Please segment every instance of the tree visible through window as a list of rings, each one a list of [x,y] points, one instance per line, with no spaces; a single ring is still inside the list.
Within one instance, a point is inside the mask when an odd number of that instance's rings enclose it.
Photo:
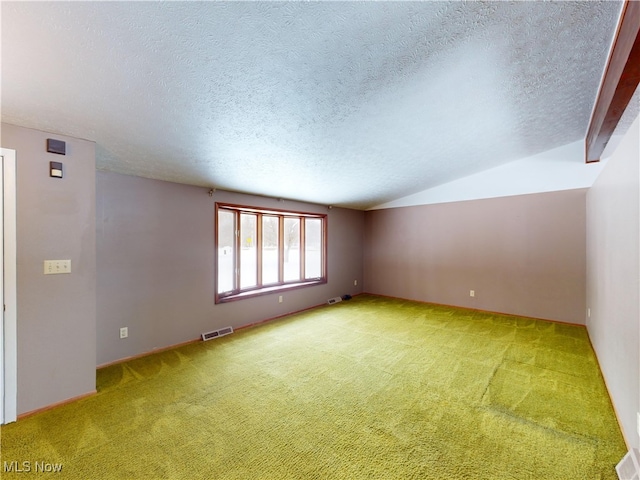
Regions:
[[[217,302],[270,292],[276,290],[326,282],[326,215],[298,212],[280,211],[226,204],[216,204],[216,257],[217,279],[216,298]]]

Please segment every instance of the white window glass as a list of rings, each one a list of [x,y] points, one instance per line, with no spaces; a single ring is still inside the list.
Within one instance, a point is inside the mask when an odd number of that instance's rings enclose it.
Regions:
[[[257,285],[257,255],[256,234],[257,216],[253,214],[246,214],[242,213],[240,217],[241,226],[240,231],[240,239],[241,243],[240,256],[240,287],[245,288],[252,287]]]
[[[236,215],[232,212],[220,210],[218,214],[218,276],[217,289],[218,293],[228,292],[234,289],[234,269],[235,228],[234,219]]]
[[[278,247],[279,233],[279,217],[263,216],[262,221],[262,284],[265,285],[276,283],[279,281],[279,251]]]
[[[305,279],[320,278],[322,275],[322,219],[308,218],[305,221]]]
[[[286,217],[284,220],[284,282],[291,281],[300,280],[300,218],[294,218]]]

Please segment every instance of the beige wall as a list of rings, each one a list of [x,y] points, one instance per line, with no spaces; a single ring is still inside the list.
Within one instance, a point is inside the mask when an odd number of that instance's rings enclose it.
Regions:
[[[431,302],[575,323],[584,323],[585,287],[585,189],[371,211],[365,216],[365,292]],[[470,290],[475,290],[475,297],[470,297]]]
[[[640,232],[640,178],[640,120],[636,119],[634,124],[619,144],[602,173],[587,194],[587,305],[591,312],[586,324],[617,412],[627,443],[636,448],[640,447],[640,441],[636,428],[636,412],[640,412]]]
[[[23,413],[94,391],[95,387],[96,329],[95,172],[95,143],[6,124],[2,124],[1,137],[2,147],[16,150],[17,186],[17,260],[18,414]],[[72,274],[44,276],[43,261],[49,259],[71,259]],[[63,156],[46,152],[46,138],[53,138],[66,141],[67,154]],[[49,161],[58,161],[64,163],[64,179],[49,178]]]
[[[316,205],[220,191],[209,197],[207,188],[197,187],[104,172],[97,173],[98,328],[98,365],[198,338],[201,333],[229,325],[239,327],[321,304],[331,297],[360,293],[362,286],[362,251],[364,212]],[[215,201],[328,214],[328,283],[218,305],[214,305],[214,207]],[[129,339],[119,339],[119,327],[129,327]],[[278,303],[278,295],[283,295],[283,303]]]

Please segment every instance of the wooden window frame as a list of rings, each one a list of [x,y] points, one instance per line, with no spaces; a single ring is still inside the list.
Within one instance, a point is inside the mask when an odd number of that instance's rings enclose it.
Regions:
[[[327,214],[275,209],[216,202],[215,207],[215,238],[214,242],[215,256],[215,304],[222,303],[316,285],[327,283],[327,261],[328,241]],[[219,274],[218,268],[219,264],[219,214],[220,210],[234,214],[234,222],[235,238],[232,255],[232,263],[234,267],[233,290],[226,292],[218,292]],[[241,288],[241,274],[240,253],[242,241],[239,234],[240,230],[240,218],[242,214],[256,215],[256,236],[255,243],[257,251],[256,268],[257,281],[255,286]],[[262,279],[263,241],[263,216],[278,217],[278,282],[264,285]],[[299,280],[284,281],[284,255],[285,241],[284,218],[294,218],[299,219],[299,251],[300,269]],[[321,276],[305,280],[306,257],[305,219],[318,219],[322,220],[321,249]]]

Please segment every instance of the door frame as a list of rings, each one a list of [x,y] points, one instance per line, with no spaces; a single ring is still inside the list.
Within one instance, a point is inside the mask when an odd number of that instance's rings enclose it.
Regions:
[[[3,251],[1,266],[3,274],[1,280],[4,308],[0,305],[3,321],[0,330],[0,355],[4,367],[0,373],[0,424],[15,422],[17,417],[17,262],[16,199],[16,154],[15,150],[0,148],[0,157],[2,161],[2,185],[3,203],[1,235]]]

